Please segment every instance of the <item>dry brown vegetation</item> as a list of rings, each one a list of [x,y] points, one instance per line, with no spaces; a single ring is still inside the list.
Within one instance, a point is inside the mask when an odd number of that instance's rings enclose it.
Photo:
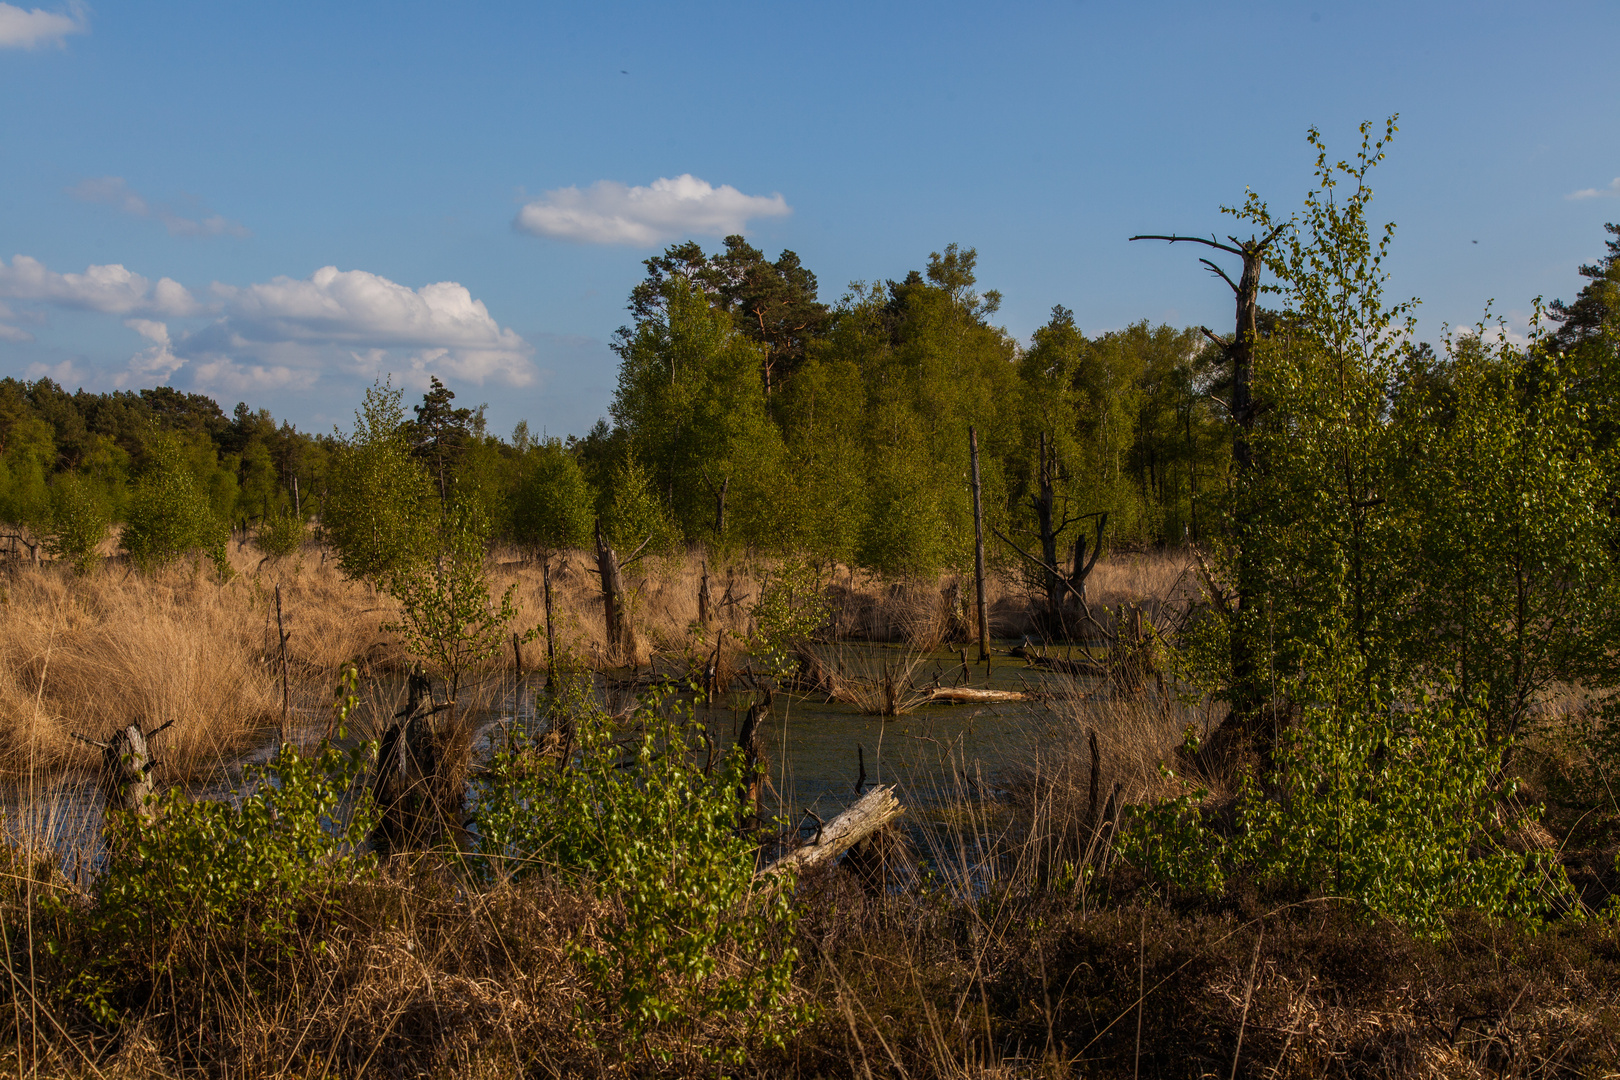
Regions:
[[[365,674],[401,670],[405,663],[400,641],[381,627],[396,616],[392,598],[338,573],[335,561],[313,546],[294,558],[267,560],[252,547],[233,544],[229,553],[236,575],[223,583],[207,568],[186,562],[147,576],[111,560],[81,579],[55,564],[17,566],[0,578],[0,772],[14,777],[94,761],[94,749],[71,738],[74,731],[93,737],[133,722],[148,730],[169,722],[161,757],[178,776],[206,771],[235,759],[246,745],[279,722],[281,705],[274,591],[280,585],[296,715],[323,717],[340,666],[355,661]],[[693,553],[645,558],[625,575],[641,665],[658,653],[707,655],[719,629],[737,644],[749,636],[749,613],[773,561],[742,557],[707,566],[714,605],[709,636],[697,639],[698,593],[706,558]],[[888,583],[837,568],[831,572],[836,638],[904,642],[925,653],[965,634],[962,581]],[[553,564],[554,620],[559,645],[595,664],[603,664],[604,622],[598,585],[585,553],[569,552]],[[1169,594],[1186,560],[1178,553],[1150,553],[1100,561],[1092,578],[1092,601],[1102,624],[1112,626],[1109,608]],[[512,551],[492,558],[492,585],[496,594],[514,586],[519,630],[543,625],[541,570]],[[1034,632],[1029,592],[1008,577],[996,576],[989,585],[993,635],[1012,639]],[[546,663],[543,635],[522,645],[523,666],[533,672]],[[503,651],[485,674],[512,669],[512,654]]]

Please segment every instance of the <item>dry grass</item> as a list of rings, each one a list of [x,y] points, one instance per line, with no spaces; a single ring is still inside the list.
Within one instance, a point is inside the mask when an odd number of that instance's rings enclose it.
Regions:
[[[334,560],[313,545],[287,560],[267,560],[253,546],[233,544],[229,553],[236,575],[224,583],[192,563],[144,576],[113,560],[81,579],[56,566],[13,565],[0,580],[0,772],[13,776],[94,762],[94,751],[69,737],[76,730],[95,738],[132,721],[149,730],[173,720],[158,753],[178,773],[205,771],[232,760],[281,718],[274,592],[280,585],[295,711],[306,719],[322,715],[341,665],[356,661],[367,674],[401,670],[406,661],[398,637],[381,629],[397,612],[390,597],[341,576]],[[746,557],[708,565],[712,600],[710,632],[697,640],[698,594],[706,557],[695,552],[642,558],[625,575],[641,665],[660,653],[706,656],[720,630],[736,643],[749,637],[750,613],[772,561]],[[834,571],[835,637],[905,642],[917,653],[929,652],[965,633],[964,602],[972,584],[949,576],[937,582],[882,582],[840,569]],[[559,647],[606,667],[602,605],[591,558],[582,551],[559,556],[552,572],[554,624]],[[1175,554],[1147,554],[1100,562],[1093,576],[1094,606],[1168,594],[1185,559]],[[514,587],[518,630],[544,626],[541,568],[511,552],[499,552],[491,561],[494,591]],[[989,582],[993,634],[1014,637],[1031,625],[1028,596],[999,575]],[[544,634],[521,646],[525,671],[545,666]],[[483,674],[492,675],[516,666],[509,649],[500,652]]]

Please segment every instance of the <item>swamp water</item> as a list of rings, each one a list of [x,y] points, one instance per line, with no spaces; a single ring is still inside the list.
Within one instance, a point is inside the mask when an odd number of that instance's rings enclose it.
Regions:
[[[1014,773],[1059,733],[1067,703],[1095,688],[1091,681],[1052,675],[1003,654],[995,657],[987,680],[984,664],[970,662],[968,685],[978,689],[1033,692],[1031,700],[982,704],[929,705],[892,718],[865,714],[854,705],[828,701],[824,694],[777,693],[761,736],[767,779],[762,811],[813,833],[808,811],[828,821],[858,798],[856,786],[864,763],[866,786],[893,784],[910,826],[922,825],[934,808],[965,798],[994,801],[1003,794]],[[0,792],[5,827],[12,840],[56,851],[68,877],[85,882],[99,859],[100,797],[93,774],[66,772],[6,785]],[[899,646],[848,643],[824,659],[859,686],[875,686],[886,670],[901,684],[923,692],[935,685],[954,687],[962,678],[961,652],[946,649],[923,655]],[[475,712],[474,760],[486,759],[500,745],[510,724],[532,722],[537,702],[543,711],[544,692],[506,680],[486,707]],[[245,768],[266,763],[276,751],[277,735],[271,730],[244,755],[206,776],[192,778],[183,785],[196,798],[229,799],[242,787]],[[698,710],[720,749],[730,749],[753,695],[736,682],[714,706]],[[385,718],[404,703],[404,678],[390,675],[362,687],[363,710]],[[300,745],[313,746],[327,729],[329,713],[306,708],[292,735]],[[603,683],[604,697],[623,708],[630,696]],[[357,724],[365,737],[377,737],[386,721]],[[162,757],[161,735],[153,756]],[[1012,642],[995,643],[1004,651]]]

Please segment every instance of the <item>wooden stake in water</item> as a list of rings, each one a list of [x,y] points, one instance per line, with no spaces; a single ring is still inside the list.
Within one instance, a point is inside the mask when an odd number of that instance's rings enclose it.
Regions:
[[[976,431],[971,425],[969,430],[970,444],[971,474],[975,537],[975,578],[978,631],[979,659],[988,663],[990,656],[988,645],[989,636],[987,607],[985,591],[985,563],[980,471]]]

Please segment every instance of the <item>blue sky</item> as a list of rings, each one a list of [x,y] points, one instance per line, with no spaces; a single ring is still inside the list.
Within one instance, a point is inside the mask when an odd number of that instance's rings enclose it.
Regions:
[[[791,4],[59,3],[0,5],[0,373],[101,390],[161,383],[267,408],[309,430],[347,422],[365,384],[382,372],[416,392],[436,372],[469,404],[488,402],[492,428],[582,432],[607,408],[616,366],[606,346],[645,258],[671,240],[741,230],[769,254],[795,249],[834,301],[851,280],[899,277],[951,241],[978,248],[981,286],[1004,292],[1001,321],[1023,339],[1061,302],[1090,334],[1143,319],[1220,327],[1231,320],[1229,295],[1186,248],[1125,243],[1133,232],[1222,229],[1217,209],[1253,188],[1286,213],[1308,189],[1312,156],[1303,135],[1314,123],[1337,153],[1353,152],[1356,123],[1399,112],[1401,131],[1375,178],[1375,215],[1398,223],[1390,289],[1422,298],[1422,333],[1477,320],[1487,301],[1521,331],[1535,296],[1571,298],[1620,210],[1620,4],[1266,3]]]

